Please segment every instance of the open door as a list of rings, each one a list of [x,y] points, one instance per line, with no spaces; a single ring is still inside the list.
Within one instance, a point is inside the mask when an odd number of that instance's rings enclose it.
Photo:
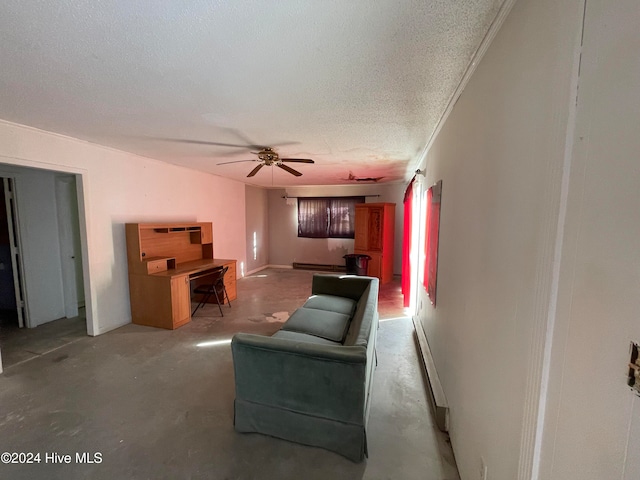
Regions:
[[[60,247],[60,254],[63,282],[65,317],[70,318],[78,316],[78,306],[83,304],[84,296],[82,277],[82,257],[81,252],[76,183],[74,175],[61,175],[56,177],[55,188],[56,194]]]
[[[25,291],[23,281],[20,247],[19,229],[17,227],[17,216],[15,200],[13,179],[9,178],[3,178],[3,187],[7,221],[13,283],[15,298],[15,302],[19,326],[22,329],[28,320],[25,299]]]

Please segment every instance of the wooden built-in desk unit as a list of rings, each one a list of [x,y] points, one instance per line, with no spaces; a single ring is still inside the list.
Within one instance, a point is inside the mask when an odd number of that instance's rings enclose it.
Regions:
[[[212,224],[208,222],[195,222],[193,223],[172,223],[150,224],[134,223],[125,225],[128,261],[130,298],[132,322],[137,324],[170,329],[177,328],[191,321],[191,301],[192,285],[196,286],[207,281],[206,277],[215,268],[221,266],[229,267],[224,279],[225,286],[230,300],[236,300],[236,260],[214,258],[213,251]]]

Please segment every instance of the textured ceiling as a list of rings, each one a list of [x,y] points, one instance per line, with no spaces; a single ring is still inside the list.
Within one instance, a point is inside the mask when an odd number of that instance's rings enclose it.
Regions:
[[[348,177],[382,177],[381,182],[402,180],[414,166],[503,0],[384,0],[182,1],[3,0],[0,5],[0,118],[262,186],[358,184]],[[254,178],[245,178],[256,162],[216,165],[221,162],[257,158],[246,148],[189,144],[165,140],[173,138],[236,144],[275,145],[280,156],[313,158],[315,165],[289,164],[304,174],[297,178],[278,168],[263,168]]]

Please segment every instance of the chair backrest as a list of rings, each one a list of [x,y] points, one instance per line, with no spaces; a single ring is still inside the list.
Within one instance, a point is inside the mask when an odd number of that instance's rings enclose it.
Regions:
[[[213,281],[214,285],[223,284],[224,282],[224,277],[227,272],[229,267],[227,266],[222,266],[224,267],[219,267],[214,273],[216,276]]]

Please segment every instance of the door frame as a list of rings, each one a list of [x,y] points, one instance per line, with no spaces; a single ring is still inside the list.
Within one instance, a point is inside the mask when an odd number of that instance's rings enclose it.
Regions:
[[[89,235],[87,207],[88,203],[88,170],[66,166],[60,166],[42,162],[16,158],[0,155],[0,176],[15,177],[19,176],[21,172],[33,168],[56,173],[75,175],[76,181],[76,194],[80,235],[80,248],[82,255],[82,273],[84,290],[87,334],[92,337],[98,334],[97,316],[94,311],[94,304],[92,296],[91,271],[89,259]],[[2,371],[2,363],[0,350],[0,374]]]

